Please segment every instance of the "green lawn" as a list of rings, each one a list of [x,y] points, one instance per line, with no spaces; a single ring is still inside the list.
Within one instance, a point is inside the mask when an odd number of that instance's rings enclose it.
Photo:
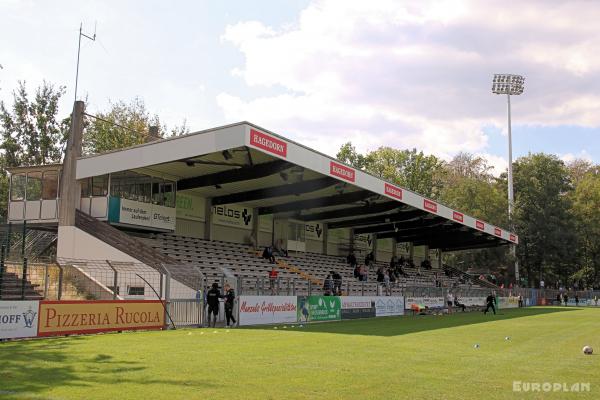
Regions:
[[[327,323],[274,329],[270,327],[246,329],[185,329],[175,331],[111,334],[0,343],[0,398],[5,399],[295,399],[530,399],[600,399],[600,355],[584,356],[580,349],[587,343],[600,352],[600,309],[545,307],[503,311],[503,315],[458,314],[444,316],[395,317]],[[581,393],[514,393],[514,380],[528,382],[590,382],[592,391]]]

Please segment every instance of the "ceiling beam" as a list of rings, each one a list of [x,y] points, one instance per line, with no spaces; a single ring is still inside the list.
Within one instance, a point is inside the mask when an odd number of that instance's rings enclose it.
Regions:
[[[236,168],[211,174],[180,179],[177,183],[177,190],[184,190],[202,187],[238,182],[248,180],[261,178],[278,173],[293,166],[289,162],[282,160],[253,165],[240,168]]]
[[[352,207],[329,211],[320,212],[298,216],[299,219],[305,221],[325,221],[333,219],[352,217],[356,217],[360,215],[376,214],[391,211],[406,206],[396,201],[390,201],[392,202],[377,203],[377,204]]]
[[[215,197],[212,198],[212,205],[218,205],[229,204],[259,200],[263,199],[293,195],[299,195],[316,191],[335,185],[338,182],[336,178],[324,177],[316,179],[287,184],[283,183],[279,185],[271,187],[252,190],[251,191],[241,192]]]
[[[426,219],[420,218],[416,220],[402,222],[381,224],[381,225],[368,226],[354,229],[355,234],[378,233],[386,232],[395,233],[398,228],[398,234],[408,232],[408,231],[422,229],[420,230],[431,229],[446,224],[448,221],[444,219]],[[381,237],[379,233],[377,237]]]
[[[374,195],[371,191],[361,190],[352,192],[325,197],[306,200],[302,200],[273,206],[259,208],[259,215],[263,215],[287,212],[298,211],[315,208],[334,206],[357,202],[368,198]]]
[[[332,222],[328,224],[329,229],[343,228],[350,227],[355,227],[363,225],[371,225],[410,220],[421,217],[428,214],[427,212],[416,209],[409,209],[409,210],[396,213],[364,218],[360,219],[355,219],[346,221]]]

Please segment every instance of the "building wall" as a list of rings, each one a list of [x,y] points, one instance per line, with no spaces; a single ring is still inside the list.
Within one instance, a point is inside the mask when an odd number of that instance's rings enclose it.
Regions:
[[[243,243],[247,244],[250,243],[250,239],[251,231],[246,229],[241,229],[220,225],[216,225],[212,224],[212,240],[217,240],[230,242],[235,243]]]
[[[175,233],[178,235],[191,237],[198,238],[204,238],[205,223],[201,221],[190,220],[178,218],[176,221],[176,229]]]

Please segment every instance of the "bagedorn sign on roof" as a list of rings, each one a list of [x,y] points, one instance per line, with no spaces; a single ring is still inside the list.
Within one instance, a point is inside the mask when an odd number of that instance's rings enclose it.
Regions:
[[[287,143],[281,140],[269,135],[265,134],[254,129],[251,129],[250,134],[250,144],[266,151],[283,157],[287,157]]]

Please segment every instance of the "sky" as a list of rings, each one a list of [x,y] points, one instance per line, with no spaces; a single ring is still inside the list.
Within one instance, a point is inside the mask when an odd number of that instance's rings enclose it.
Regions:
[[[484,156],[498,173],[506,169],[508,159],[506,97],[490,93],[493,73],[511,73],[525,75],[525,93],[511,98],[514,158],[537,152],[555,153],[567,162],[579,157],[600,164],[600,2],[571,0],[509,1],[288,0],[222,1],[64,1],[0,0],[0,99],[9,104],[18,80],[25,80],[30,92],[44,80],[66,88],[60,114],[67,116],[73,103],[79,25],[91,36],[96,25],[97,41],[82,40],[78,99],[87,99],[87,112],[106,111],[111,102],[142,98],[150,111],[170,126],[185,124],[193,131],[245,120],[333,156],[343,143],[350,141],[362,152],[385,146],[415,148],[447,160],[462,151]]]

